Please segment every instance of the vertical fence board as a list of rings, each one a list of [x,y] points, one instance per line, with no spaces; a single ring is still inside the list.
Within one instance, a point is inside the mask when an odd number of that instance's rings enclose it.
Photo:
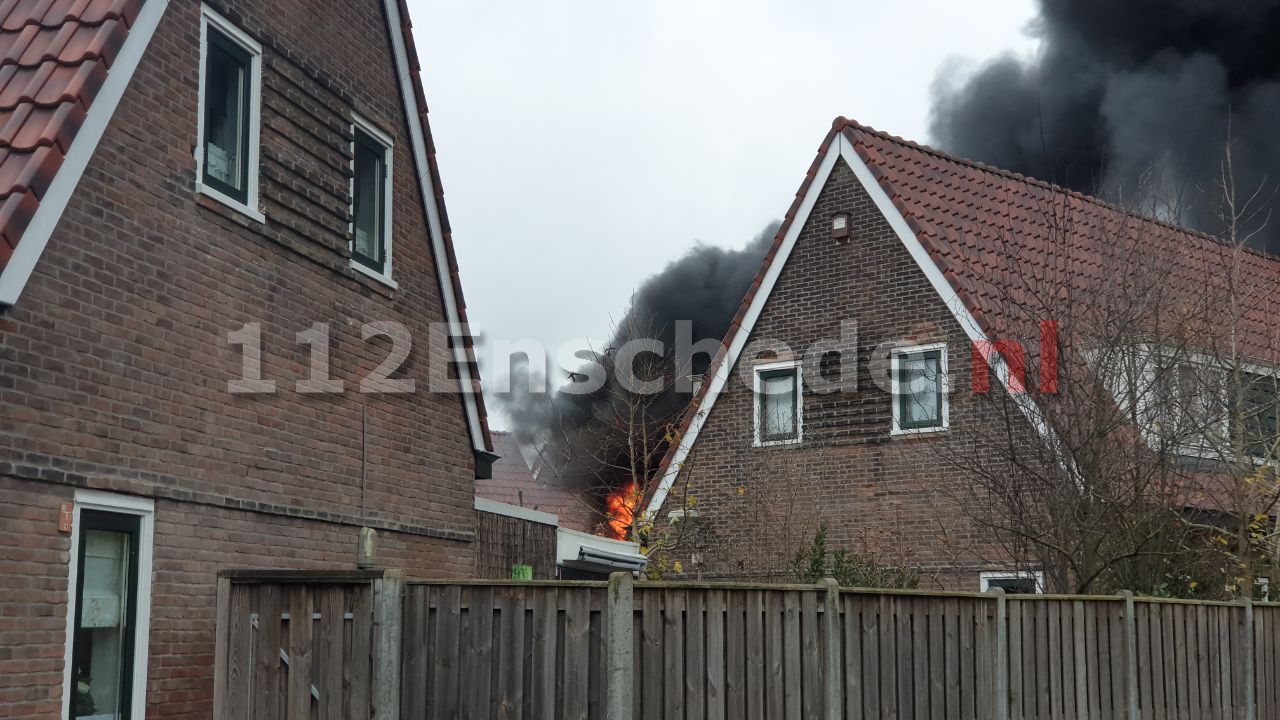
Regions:
[[[530,593],[532,610],[532,655],[530,665],[530,678],[531,716],[538,720],[554,720],[557,716],[556,707],[558,628],[557,588],[538,587]]]
[[[466,661],[463,665],[461,682],[466,694],[461,717],[481,719],[491,717],[490,687],[493,661],[492,650],[494,607],[493,588],[476,587],[470,594],[470,607],[468,612],[470,635],[464,648]]]
[[[402,674],[402,710],[410,717],[426,717],[426,685],[424,681],[427,670],[426,665],[428,658],[425,631],[427,610],[425,588],[411,587],[406,590],[404,605],[404,634]],[[324,613],[322,609],[322,622]]]
[[[313,624],[312,619],[312,600],[311,589],[306,585],[290,588],[289,598],[288,673],[288,689],[286,715],[287,720],[309,720],[311,711],[311,652]]]
[[[1061,601],[1049,601],[1045,609],[1047,613],[1049,674],[1049,717],[1056,718],[1063,717],[1065,713],[1065,684],[1063,679],[1062,606]]]
[[[945,627],[942,601],[934,598],[930,603],[930,611],[927,616],[929,669],[928,678],[929,716],[930,720],[946,720],[946,669],[947,661],[945,651]]]
[[[685,595],[685,661],[686,669],[684,673],[685,713],[686,720],[703,720],[706,716],[707,675],[708,666],[706,630],[706,601],[704,593],[691,591]]]
[[[766,664],[764,711],[760,717],[781,719],[785,717],[786,708],[784,695],[785,675],[785,653],[783,623],[784,612],[782,595],[778,592],[766,592],[765,597],[765,614],[764,618],[765,650],[763,658]]]
[[[1027,667],[1024,658],[1024,652],[1027,646],[1024,636],[1023,624],[1025,603],[1015,600],[1008,603],[1008,642],[1010,705],[1010,720],[1021,720],[1028,715],[1024,706],[1024,694],[1028,687],[1033,687],[1034,679],[1023,677]]]
[[[977,718],[995,718],[994,702],[995,692],[995,674],[993,668],[993,641],[995,634],[993,623],[994,607],[996,603],[994,598],[985,598],[976,602],[975,611],[976,618],[974,644],[977,659],[975,663],[976,681],[975,699]]]
[[[944,631],[945,682],[946,686],[945,717],[949,720],[961,717],[961,670],[962,660],[960,647],[959,602],[956,598],[949,597],[943,601]]]
[[[864,639],[860,610],[854,595],[845,595],[841,600],[843,607],[843,670],[845,707],[843,716],[848,720],[864,720],[862,693],[863,683],[862,643]]]
[[[462,619],[462,588],[457,586],[443,587],[436,617],[438,645],[441,652],[435,660],[434,667],[437,718],[456,718],[460,716],[460,693],[459,664],[462,655],[460,641]]]
[[[707,664],[705,694],[707,720],[726,720],[725,687],[726,664],[725,659],[725,614],[726,610],[725,591],[713,590],[707,593],[705,605],[706,658]]]
[[[913,669],[914,662],[912,640],[910,608],[902,598],[894,597],[891,602],[893,617],[893,633],[896,650],[897,717],[901,720],[909,720],[913,717],[914,703],[913,682],[914,684]]]
[[[1066,601],[1055,601],[1058,607],[1061,624],[1061,633],[1063,700],[1063,711],[1061,717],[1065,720],[1076,720],[1078,716],[1076,678],[1075,668],[1076,664],[1075,629],[1075,618],[1073,610],[1073,603]]]
[[[762,677],[757,677],[754,683],[750,681],[747,659],[749,653],[753,654],[758,662],[763,662],[762,615],[761,597],[759,591],[745,592],[733,592],[728,595],[725,630],[726,634],[726,709],[729,718],[763,718],[763,686]],[[757,663],[754,672],[758,675],[763,672]]]
[[[799,623],[797,630],[800,657],[801,693],[801,716],[806,720],[822,720],[824,688],[822,668],[822,640],[823,634],[818,624],[818,595],[814,592],[804,592],[799,595],[800,607]]]
[[[880,696],[880,679],[883,669],[879,662],[880,642],[879,617],[879,604],[876,599],[866,596],[854,596],[861,622],[862,648],[863,654],[861,666],[862,670],[863,714],[868,720],[881,717]]]
[[[960,636],[960,656],[958,661],[961,667],[961,711],[958,717],[968,720],[978,718],[976,696],[980,691],[977,685],[981,675],[977,672],[977,652],[975,642],[975,634],[977,619],[977,601],[965,599],[960,602],[958,621]]]
[[[565,609],[564,648],[563,653],[564,663],[562,680],[563,692],[563,711],[561,717],[567,720],[587,720],[590,688],[589,679],[590,595],[585,592],[566,593],[564,600]],[[668,668],[668,672],[679,672],[679,668]]]
[[[320,613],[320,620],[317,635],[317,650],[315,660],[318,666],[317,685],[319,695],[318,720],[343,720],[343,696],[344,634],[346,588],[342,586],[330,586],[319,589],[316,594],[316,604]]]
[[[608,670],[606,666],[604,626],[605,615],[602,611],[589,610],[588,646],[589,650],[587,662],[588,671],[588,702],[587,715],[590,720],[601,720],[605,711],[604,701],[606,696],[605,679]],[[589,608],[603,607],[603,603],[597,596],[600,591],[593,589],[589,601]]]
[[[640,665],[642,673],[642,703],[643,717],[647,720],[660,720],[664,717],[663,698],[663,685],[665,673],[662,654],[663,638],[662,596],[661,591],[650,589],[641,590],[643,600],[642,637],[642,661]]]
[[[281,698],[278,689],[279,685],[281,624],[282,605],[280,587],[268,585],[260,588],[256,655],[257,659],[251,705],[253,709],[252,720],[276,720],[280,717]]]
[[[373,608],[373,597],[372,588],[366,585],[361,587],[352,595],[351,650],[351,659],[347,666],[350,670],[347,690],[348,702],[347,717],[353,720],[366,720],[371,716],[372,706]]]
[[[524,684],[525,606],[524,589],[517,587],[508,587],[501,590],[498,597],[499,627],[499,659],[498,683],[495,694],[494,717],[504,720],[519,720],[523,719],[524,697]],[[411,718],[420,716],[411,714]]]
[[[681,590],[666,590],[664,599],[665,603],[663,622],[663,643],[665,680],[664,687],[664,718],[684,717],[684,671],[684,630],[685,592]]]
[[[227,619],[229,626],[225,629],[227,646],[226,656],[227,664],[223,673],[225,680],[224,700],[220,708],[226,717],[242,718],[250,716],[248,693],[251,687],[250,683],[253,673],[252,638],[254,631],[250,618],[251,608],[250,603],[251,587],[232,585],[229,580],[224,580],[228,586],[229,608]]]
[[[1036,605],[1033,613],[1033,621],[1036,650],[1035,656],[1036,680],[1036,717],[1043,718],[1048,718],[1052,717],[1050,692],[1052,687],[1052,681],[1050,673],[1050,631],[1048,607],[1042,601],[1036,601]]]
[[[928,621],[931,614],[926,602],[912,597],[909,601],[914,676],[913,681],[913,717],[917,720],[930,720],[930,677],[929,634]]]

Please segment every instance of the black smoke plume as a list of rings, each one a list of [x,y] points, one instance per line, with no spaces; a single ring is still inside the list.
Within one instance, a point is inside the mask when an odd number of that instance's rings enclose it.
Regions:
[[[726,249],[699,244],[640,284],[606,347],[596,349],[596,358],[607,370],[605,386],[590,394],[530,392],[530,388],[546,382],[516,370],[510,391],[496,398],[512,420],[513,431],[522,443],[542,449],[544,463],[559,465],[555,474],[568,483],[584,487],[599,482],[602,467],[562,467],[568,465],[623,463],[623,458],[609,458],[612,429],[619,425],[617,380],[612,365],[614,351],[638,336],[656,338],[673,352],[677,321],[689,321],[693,340],[722,339],[781,223],[772,222],[742,249]],[[678,391],[672,382],[643,408],[658,436],[662,435],[661,423],[677,416],[691,399],[691,393]],[[671,352],[649,371],[664,374],[669,381],[675,372],[701,374],[712,358],[702,354],[693,357],[693,368],[676,368]],[[567,444],[593,444],[597,447],[562,447]],[[666,449],[658,442],[653,449],[659,454]]]
[[[1159,194],[1159,202],[1180,208],[1170,219],[1211,233],[1222,232],[1220,184],[1225,143],[1231,138],[1234,181],[1241,199],[1257,195],[1246,229],[1254,246],[1280,255],[1280,219],[1268,223],[1280,167],[1280,0],[1040,0],[1040,16],[1034,28],[1042,40],[1039,55],[1031,62],[999,57],[959,84],[944,76],[936,85],[931,126],[934,141],[950,152],[1132,206],[1154,201],[1141,195]]]

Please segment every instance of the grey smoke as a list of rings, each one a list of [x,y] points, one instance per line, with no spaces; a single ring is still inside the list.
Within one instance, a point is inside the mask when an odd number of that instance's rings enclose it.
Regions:
[[[681,320],[691,323],[693,340],[722,340],[780,224],[774,220],[741,249],[729,249],[699,244],[641,283],[617,324],[618,330],[610,340],[609,346],[615,348],[627,342],[636,328],[645,329],[669,348],[674,348],[676,322]],[[522,377],[518,368],[510,390],[497,398],[512,420],[513,430],[522,442],[531,444],[554,443],[565,434],[592,424],[606,428],[612,420],[608,404],[609,384],[595,393],[583,395],[558,392],[549,394],[528,391],[542,378]],[[670,417],[691,399],[688,393],[668,392],[650,409],[655,418]],[[705,370],[712,358],[701,354],[694,357],[692,371],[697,374]],[[607,348],[600,348],[599,361],[609,370],[607,383],[615,382]]]
[[[1217,201],[1224,142],[1233,139],[1234,180],[1243,197],[1258,192],[1259,210],[1248,225],[1253,246],[1280,254],[1280,220],[1267,223],[1280,169],[1280,133],[1275,129],[1280,97],[1280,0],[1040,0],[1040,17],[1034,30],[1043,40],[1039,56],[1029,63],[1005,56],[991,61],[975,74],[960,81],[944,77],[937,83],[931,120],[933,141],[950,152],[1127,204],[1145,203],[1144,193],[1157,194],[1164,203],[1174,197],[1182,209],[1181,222],[1212,233],[1220,230]]]

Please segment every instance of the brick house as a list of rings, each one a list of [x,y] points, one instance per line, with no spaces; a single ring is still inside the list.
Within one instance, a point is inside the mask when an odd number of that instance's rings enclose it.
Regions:
[[[377,532],[373,563],[432,578],[474,575],[474,478],[486,474],[493,458],[409,21],[405,0],[14,0],[0,3],[0,552],[0,717],[211,717],[216,572],[224,567],[354,569],[363,527]]]
[[[818,523],[828,523],[830,545],[872,552],[879,560],[918,568],[925,586],[984,590],[992,584],[1023,592],[1044,587],[1043,571],[1006,555],[990,528],[961,507],[974,478],[955,462],[954,448],[967,448],[969,468],[985,462],[978,436],[992,427],[982,384],[1009,401],[1016,434],[1049,447],[1053,441],[1038,412],[1036,368],[1042,366],[1040,328],[1015,317],[998,299],[1024,292],[1030,275],[1048,276],[1074,291],[1093,292],[1108,285],[1104,228],[1125,236],[1170,274],[1157,280],[1176,290],[1205,284],[1207,260],[1226,252],[1210,237],[1127,213],[1091,197],[939,152],[838,117],[825,139],[722,344],[662,467],[647,513],[661,526],[696,516],[696,541],[676,551],[687,572],[702,577],[784,577],[791,552],[811,538]],[[1280,299],[1266,293],[1243,317],[1249,353],[1269,383],[1264,409],[1275,437],[1277,347],[1268,342]],[[1280,261],[1247,250],[1238,256],[1242,275],[1280,284]],[[1045,208],[1063,208],[1082,228],[1060,243]],[[999,338],[1016,339],[1027,351],[1021,373],[998,350]],[[1188,507],[1204,507],[1209,501],[1182,487]],[[854,374],[844,363],[856,358]]]

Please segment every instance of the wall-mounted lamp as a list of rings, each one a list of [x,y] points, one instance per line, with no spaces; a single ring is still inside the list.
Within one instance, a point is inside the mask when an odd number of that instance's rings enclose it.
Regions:
[[[838,242],[842,242],[848,239],[849,235],[849,217],[847,213],[841,212],[833,215],[831,219],[831,237]]]

